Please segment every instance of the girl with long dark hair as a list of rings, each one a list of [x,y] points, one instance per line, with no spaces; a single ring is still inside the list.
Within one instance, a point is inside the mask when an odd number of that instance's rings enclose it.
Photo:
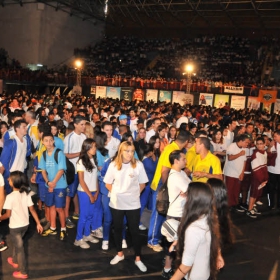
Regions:
[[[84,140],[81,150],[80,155],[77,162],[77,171],[79,180],[78,191],[78,195],[80,211],[80,214],[77,227],[77,232],[76,239],[74,243],[75,246],[79,246],[84,249],[86,249],[90,247],[87,242],[97,243],[100,241],[92,236],[91,235],[91,228],[93,221],[93,216],[96,212],[97,207],[96,203],[99,193],[99,188],[97,176],[96,146],[95,141],[90,138]]]
[[[232,222],[230,217],[228,204],[227,191],[225,184],[222,180],[214,178],[210,178],[207,182],[211,186],[213,190],[216,203],[216,208],[219,222],[221,239],[221,248],[222,250],[227,247],[233,244],[234,237],[232,231]]]
[[[174,280],[180,280],[184,277],[188,279],[196,280],[201,279],[216,279],[216,275],[218,270],[217,263],[220,249],[219,240],[219,225],[216,210],[213,192],[209,184],[198,182],[190,182],[187,193],[187,201],[185,205],[184,213],[182,217],[178,232],[177,255],[178,262],[180,265],[171,279]]]
[[[149,145],[151,145],[153,147],[154,153],[157,158],[159,158],[161,153],[160,150],[160,139],[158,135],[155,135],[151,137],[149,141]]]

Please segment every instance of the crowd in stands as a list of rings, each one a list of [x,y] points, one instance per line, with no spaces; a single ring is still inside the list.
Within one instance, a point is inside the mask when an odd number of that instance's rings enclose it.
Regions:
[[[147,246],[158,253],[166,248],[166,257],[162,275],[166,279],[180,279],[186,275],[199,279],[215,278],[218,270],[224,266],[223,249],[233,243],[229,210],[245,214],[249,218],[256,219],[261,213],[256,205],[264,203],[263,194],[268,194],[268,206],[271,211],[280,207],[280,120],[278,114],[271,115],[259,111],[247,109],[237,111],[228,107],[215,108],[198,105],[185,105],[147,102],[89,98],[84,96],[42,95],[20,91],[12,95],[2,94],[1,105],[0,208],[5,210],[0,220],[10,218],[10,233],[17,250],[8,260],[9,265],[19,269],[12,274],[16,278],[28,278],[23,246],[19,241],[26,231],[29,223],[28,208],[36,222],[38,232],[44,237],[58,234],[61,241],[67,239],[67,231],[77,229],[76,238],[73,243],[83,249],[90,249],[90,243],[97,243],[102,239],[102,250],[110,250],[109,237],[112,223],[114,227],[114,240],[117,254],[109,263],[114,266],[125,258],[127,226],[132,238],[136,266],[143,272],[147,271],[146,265],[142,262],[139,230],[148,230]],[[157,196],[166,181],[170,203],[166,216],[157,209]],[[162,225],[172,221],[178,228],[172,238],[168,235],[162,236]],[[174,246],[177,246],[177,255],[181,263],[173,276]],[[37,194],[38,208],[35,212],[30,196],[30,186]],[[141,220],[146,208],[152,211],[148,226],[144,225]],[[0,252],[8,247],[3,239],[0,244]],[[213,204],[213,200],[217,202],[218,220]],[[214,192],[216,186],[221,195]],[[69,206],[73,200],[73,209]]]
[[[272,40],[265,38],[258,40],[251,40],[247,38],[228,36],[199,36],[189,39],[142,39],[134,37],[127,37],[119,38],[115,37],[105,38],[94,46],[89,46],[83,49],[74,49],[74,56],[84,61],[82,72],[82,85],[129,86],[135,87],[180,90],[188,82],[185,67],[189,62],[195,66],[191,77],[192,91],[199,91],[199,86],[203,84],[208,91],[216,87],[214,84],[240,86],[270,86],[279,85],[279,79],[271,77],[272,71],[270,67],[278,66],[279,50],[277,37]],[[76,70],[72,67],[63,66],[53,69],[43,69],[32,71],[23,67],[15,60],[9,65],[7,61],[7,53],[3,50],[3,56],[0,52],[0,78],[6,80],[27,82],[76,84]],[[266,68],[269,68],[266,79],[263,77]]]

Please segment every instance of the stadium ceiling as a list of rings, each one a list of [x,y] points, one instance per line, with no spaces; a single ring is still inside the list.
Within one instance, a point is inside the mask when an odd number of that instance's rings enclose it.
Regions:
[[[0,5],[18,4],[23,5],[31,3],[43,3],[52,7],[56,10],[60,10],[66,12],[70,15],[79,17],[83,20],[87,20],[95,23],[99,20],[104,21],[109,25],[124,28],[155,27],[161,27],[194,28],[198,29],[209,28],[231,28],[238,29],[247,28],[270,29],[280,29],[280,0],[67,0],[57,1],[41,0],[37,1],[33,0],[0,0]],[[108,6],[107,15],[105,11],[106,2]]]

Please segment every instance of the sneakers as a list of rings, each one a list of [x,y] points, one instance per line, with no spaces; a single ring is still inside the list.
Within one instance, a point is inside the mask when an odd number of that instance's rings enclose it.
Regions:
[[[102,250],[108,250],[109,248],[109,241],[104,241],[103,239],[102,244]]]
[[[13,271],[13,276],[14,278],[23,279],[27,279],[28,277],[28,275],[27,274],[23,274],[19,271],[15,271],[14,273]]]
[[[245,209],[243,209],[240,205],[238,205],[234,207],[235,211],[242,213],[246,212],[245,211]]]
[[[102,227],[99,228],[93,231],[91,231],[91,235],[98,238],[103,238],[103,234]]]
[[[72,228],[76,227],[75,226],[75,224],[71,221],[70,217],[67,217],[66,220],[66,227],[71,229]]]
[[[122,249],[126,249],[128,247],[127,244],[126,240],[124,238],[122,241]]]
[[[93,243],[98,243],[99,241],[99,240],[90,235],[88,236],[83,236],[83,240],[86,241]]]
[[[53,230],[49,228],[50,229],[48,229],[44,231],[43,230],[42,236],[45,237],[49,235],[56,235],[57,234],[57,230],[55,230],[57,229]]]
[[[18,268],[19,266],[19,265],[13,262],[13,258],[11,257],[10,256],[7,260],[8,263],[14,268]]]
[[[43,225],[42,224],[43,227],[44,232],[45,231],[50,228],[50,222],[49,221],[45,221],[47,222]]]
[[[172,277],[174,273],[174,270],[173,272],[172,268],[167,272],[166,273],[164,269],[163,269],[161,274],[163,278],[168,279],[172,278]]]
[[[135,265],[141,270],[139,271],[146,272],[147,271],[147,267],[144,265],[142,261],[135,261]]]
[[[72,219],[77,220],[79,219],[79,214],[74,213],[72,217]]]
[[[262,205],[264,204],[260,201],[257,201],[256,204],[258,205]]]
[[[251,211],[246,211],[246,215],[250,217],[251,218],[257,218],[257,216],[255,212],[253,211],[255,210],[249,210]]]
[[[119,263],[120,261],[124,260],[124,255],[122,256],[116,255],[110,262],[111,265],[115,265]]]
[[[256,207],[253,207],[253,209],[256,215],[261,215],[261,211],[260,213]]]
[[[139,230],[146,230],[147,228],[142,224],[140,225],[139,226]]]
[[[1,240],[0,243],[0,251],[5,251],[8,247],[4,240]]]
[[[82,239],[80,240],[75,240],[74,245],[77,246],[78,246],[83,249],[87,249],[90,248],[89,244],[85,241]]]
[[[64,230],[63,229],[60,233],[60,240],[62,241],[66,238],[67,234],[68,233]]]
[[[152,249],[156,252],[160,252],[164,249],[163,248],[161,245],[157,244],[156,245],[148,244],[147,246]]]

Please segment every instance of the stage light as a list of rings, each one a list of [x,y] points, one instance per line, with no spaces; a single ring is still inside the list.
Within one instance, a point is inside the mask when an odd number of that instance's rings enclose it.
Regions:
[[[192,64],[187,64],[186,67],[186,72],[190,73],[191,72],[192,72],[194,67],[193,66]]]
[[[81,60],[77,59],[77,61],[76,59],[74,63],[76,67],[76,68],[80,69],[81,68],[83,63],[82,62]]]

